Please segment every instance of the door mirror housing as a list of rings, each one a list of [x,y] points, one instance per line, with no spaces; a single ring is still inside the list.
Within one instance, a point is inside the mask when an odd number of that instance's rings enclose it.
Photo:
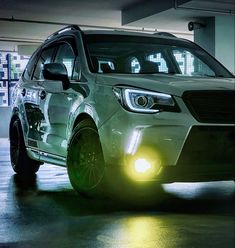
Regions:
[[[67,70],[64,64],[60,63],[47,63],[49,64],[44,64],[42,72],[43,73],[43,77],[47,80],[51,80],[62,81],[64,91],[65,89],[66,91],[69,87],[70,83],[68,76]]]

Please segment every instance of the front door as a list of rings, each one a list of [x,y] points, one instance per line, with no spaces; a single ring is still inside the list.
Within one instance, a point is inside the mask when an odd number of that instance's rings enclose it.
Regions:
[[[71,108],[78,96],[77,92],[72,89],[72,87],[66,90],[63,89],[62,82],[47,80],[43,81],[43,92],[41,92],[42,96],[40,100],[40,109],[43,114],[44,118],[40,125],[40,133],[42,133],[42,140],[40,143],[40,151],[53,155],[59,156],[65,158],[67,154],[67,143],[68,139],[67,134],[67,130],[69,117],[71,113]],[[73,72],[75,61],[75,54],[71,44],[68,42],[62,41],[56,45],[56,53],[55,58],[53,61],[57,63],[63,63],[67,69],[68,75],[70,80],[73,80]]]

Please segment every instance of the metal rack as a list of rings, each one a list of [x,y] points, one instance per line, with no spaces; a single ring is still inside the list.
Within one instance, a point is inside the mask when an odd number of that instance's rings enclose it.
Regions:
[[[58,35],[62,33],[67,31],[74,30],[81,31],[82,33],[82,31],[78,25],[69,25],[55,32],[49,36],[48,36],[47,40],[52,38],[53,37]]]

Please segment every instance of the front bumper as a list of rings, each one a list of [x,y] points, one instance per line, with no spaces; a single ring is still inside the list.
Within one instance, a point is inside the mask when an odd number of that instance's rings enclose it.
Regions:
[[[189,181],[226,180],[235,179],[235,125],[217,125],[203,124],[199,123],[192,117],[190,113],[170,113],[164,112],[157,114],[151,115],[130,113],[123,110],[120,110],[106,123],[99,129],[99,132],[104,154],[105,161],[111,171],[114,171],[120,167],[124,175],[132,157],[137,159],[139,155],[144,156],[148,156],[148,150],[151,154],[155,153],[155,158],[160,161],[161,170],[148,179],[163,182]]]
[[[235,180],[235,126],[195,126],[192,127],[184,145],[178,160],[174,168],[167,166],[164,169],[158,179],[169,181],[190,181]]]

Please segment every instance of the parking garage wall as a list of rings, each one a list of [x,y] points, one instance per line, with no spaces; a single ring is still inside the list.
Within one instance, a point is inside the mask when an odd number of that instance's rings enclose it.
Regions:
[[[28,61],[29,57],[25,56],[19,55],[15,52],[0,51],[0,120],[1,118],[0,125],[0,138],[7,137],[8,137],[8,126],[10,118],[11,106],[10,108],[11,102],[11,97],[12,91],[15,85],[19,79]]]
[[[219,16],[215,18],[215,52],[216,58],[224,64],[231,72],[235,74],[235,16],[230,16],[222,17],[224,16]]]
[[[214,56],[227,68],[235,75],[235,45],[234,47],[235,41],[235,16],[215,16],[217,17],[203,18],[198,22],[205,24],[205,27],[198,29],[194,31],[194,38],[195,42],[201,46]]]

